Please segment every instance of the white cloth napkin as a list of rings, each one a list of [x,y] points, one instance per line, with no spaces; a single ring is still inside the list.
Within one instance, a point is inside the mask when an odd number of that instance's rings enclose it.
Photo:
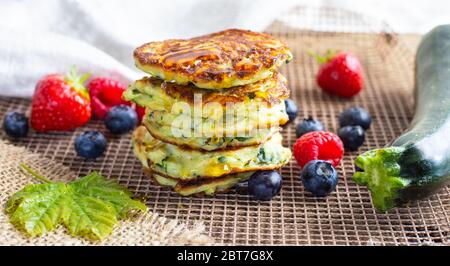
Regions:
[[[286,0],[170,0],[161,1],[139,0],[87,0],[83,1],[67,0],[49,0],[45,1],[27,0],[0,0],[0,95],[23,97],[31,97],[36,83],[43,75],[51,73],[65,73],[72,65],[76,65],[80,71],[90,71],[92,76],[113,76],[127,83],[144,75],[134,67],[132,55],[134,48],[146,42],[174,38],[185,38],[230,28],[241,28],[261,31],[266,27],[283,11],[291,7],[294,1]]]

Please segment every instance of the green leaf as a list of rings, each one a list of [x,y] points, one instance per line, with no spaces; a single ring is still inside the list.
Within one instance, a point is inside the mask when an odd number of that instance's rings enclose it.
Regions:
[[[128,215],[130,211],[136,210],[145,211],[147,207],[142,203],[131,198],[131,193],[124,187],[120,185],[113,181],[104,179],[101,175],[96,172],[93,172],[88,175],[71,183],[72,188],[79,194],[87,196],[95,197],[102,200],[109,202],[119,216],[119,218],[124,218]]]
[[[66,191],[67,189],[65,183],[48,183],[44,184],[31,184],[26,186],[20,191],[15,194],[7,201],[6,212],[10,214],[10,222],[19,229],[24,231],[31,236],[38,236],[55,229],[61,220],[61,216],[67,203]]]
[[[72,236],[82,236],[91,239],[103,239],[111,233],[114,225],[117,223],[117,214],[113,206],[106,201],[91,196],[87,196],[71,191],[67,204],[67,211],[63,212],[62,221]]]
[[[55,183],[33,184],[28,185],[10,197],[7,203],[6,211],[10,216],[10,222],[20,230],[31,236],[39,236],[55,229],[58,225],[63,224],[72,236],[80,236],[94,240],[102,240],[110,234],[118,220],[127,218],[132,211],[146,211],[147,207],[142,203],[131,198],[131,194],[127,189],[113,181],[104,178],[95,171],[86,176],[67,184],[60,182]],[[26,171],[43,181],[42,177],[27,167],[23,166]]]

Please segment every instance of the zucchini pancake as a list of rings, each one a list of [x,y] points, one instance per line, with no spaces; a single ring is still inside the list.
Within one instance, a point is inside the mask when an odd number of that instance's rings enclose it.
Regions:
[[[163,142],[152,137],[145,127],[141,126],[135,130],[132,140],[135,154],[144,166],[157,173],[171,177],[175,179],[190,180],[198,178],[196,177],[214,178],[233,173],[260,170],[270,170],[279,168],[286,163],[290,159],[291,153],[289,149],[282,146],[282,136],[278,133],[272,136],[268,141],[263,144],[236,149],[221,150],[209,152],[204,152],[196,150],[188,149],[171,144]]]
[[[258,33],[246,30],[233,29],[223,31],[190,39],[173,39],[160,42],[151,42],[138,47],[134,52],[136,66],[151,75],[167,81],[172,81],[179,84],[186,84],[191,83],[200,88],[211,89],[220,89],[249,84],[271,76],[283,63],[292,60],[292,54],[286,44],[267,34]]]
[[[286,80],[280,73],[272,77],[256,83],[213,92],[203,89],[199,89],[193,86],[179,85],[165,82],[155,78],[144,78],[131,85],[124,94],[124,98],[146,108],[146,113],[143,124],[154,137],[163,141],[177,145],[183,145],[194,149],[211,150],[254,145],[262,143],[279,130],[279,125],[285,124],[288,120],[285,108],[284,101],[289,95]],[[196,103],[196,99],[200,99],[201,103]],[[195,107],[201,107],[198,112]]]
[[[139,127],[133,132],[132,141],[134,153],[141,163],[146,173],[162,186],[170,187],[181,195],[212,195],[216,193],[228,191],[238,183],[246,181],[257,171],[278,169],[289,162],[291,155],[290,149],[283,147],[280,126],[288,122],[284,100],[289,97],[289,91],[285,77],[276,71],[283,63],[292,59],[292,55],[288,47],[282,42],[269,35],[243,30],[232,29],[186,40],[170,40],[145,44],[135,50],[134,55],[137,67],[151,75],[136,81],[124,92],[123,98],[145,108],[145,114]]]

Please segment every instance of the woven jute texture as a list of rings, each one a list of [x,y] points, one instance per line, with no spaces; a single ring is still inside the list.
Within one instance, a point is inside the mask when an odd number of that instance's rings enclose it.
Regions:
[[[42,237],[28,238],[23,235],[19,232],[8,222],[8,218],[4,212],[4,207],[7,200],[13,193],[21,189],[27,184],[36,182],[36,180],[24,173],[19,169],[18,162],[22,162],[37,170],[45,176],[51,177],[55,180],[67,182],[73,179],[74,175],[68,167],[62,165],[56,161],[43,157],[37,153],[33,153],[22,147],[16,147],[0,139],[0,201],[2,214],[0,214],[0,245],[211,245],[214,243],[212,239],[204,234],[204,226],[198,222],[192,225],[181,223],[174,219],[170,219],[162,217],[154,213],[147,213],[138,216],[131,221],[120,222],[115,228],[111,236],[101,242],[93,242],[69,236],[63,228],[58,228],[55,232],[51,232]]]
[[[353,161],[358,154],[367,150],[381,147],[400,134],[408,125],[413,113],[413,73],[414,53],[403,46],[387,25],[366,18],[358,14],[336,9],[319,9],[297,8],[285,14],[266,31],[286,41],[294,52],[294,60],[283,68],[282,73],[288,78],[293,98],[300,106],[299,119],[310,115],[322,121],[329,131],[336,132],[338,128],[338,114],[349,106],[363,106],[373,115],[373,124],[367,132],[366,141],[358,152],[348,152],[338,167],[340,179],[336,191],[326,198],[316,198],[304,190],[299,178],[300,171],[294,160],[280,170],[283,177],[283,187],[280,194],[269,202],[258,202],[245,195],[233,192],[212,197],[181,197],[169,189],[153,184],[142,172],[141,165],[133,155],[129,136],[114,136],[109,134],[102,123],[94,121],[74,132],[44,134],[30,133],[28,138],[12,142],[17,146],[39,154],[35,164],[45,172],[51,165],[39,163],[39,159],[64,165],[51,171],[51,177],[62,176],[69,170],[76,176],[95,170],[107,177],[114,179],[126,186],[138,197],[145,197],[151,212],[168,219],[173,219],[191,226],[200,221],[205,225],[206,233],[220,244],[257,245],[449,245],[450,203],[449,188],[444,188],[436,195],[406,207],[394,209],[386,213],[379,213],[373,208],[368,190],[364,187],[356,185],[351,178],[354,171]],[[324,52],[328,49],[350,50],[357,55],[364,67],[365,87],[362,93],[350,100],[340,99],[323,93],[316,85],[314,76],[319,66],[315,60],[308,55],[307,51]],[[76,156],[74,149],[74,138],[86,129],[100,130],[106,134],[109,144],[106,155],[94,161],[86,161]],[[120,239],[126,238],[128,244],[143,244],[142,239],[154,238],[155,227],[138,221],[125,224],[108,240],[112,243],[126,243]],[[81,242],[57,233],[38,240],[24,240],[8,224],[5,215],[0,213],[0,242],[19,243],[65,244]],[[6,185],[5,176],[17,189],[30,180],[17,171],[15,157],[5,154],[2,149],[1,164],[16,170],[2,171],[0,184]],[[9,98],[0,98],[0,117],[7,111],[16,110],[29,113],[29,101]],[[295,140],[295,125],[291,124],[283,130],[284,146],[292,147]],[[161,242],[175,243],[168,234]],[[321,31],[303,30],[312,24]],[[126,237],[132,235],[136,237],[134,241]],[[181,232],[183,238],[192,239]],[[6,197],[2,189],[2,200]],[[335,30],[345,31],[338,34]],[[8,139],[2,134],[1,139]],[[148,220],[157,219],[150,216]]]

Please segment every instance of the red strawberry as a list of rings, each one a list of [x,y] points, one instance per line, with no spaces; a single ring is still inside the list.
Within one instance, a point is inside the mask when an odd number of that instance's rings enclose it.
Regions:
[[[60,74],[53,74],[45,76],[36,84],[35,92],[32,101],[31,120],[30,118],[31,125],[37,132],[54,131],[65,131],[72,130],[87,123],[91,116],[91,111],[89,95],[83,84],[90,75],[87,73],[79,77],[74,66],[65,77]]]
[[[307,163],[312,160],[322,160],[326,161],[330,163],[336,167],[339,163],[343,156],[344,151],[343,144],[339,137],[331,132],[319,131],[313,131],[315,132],[310,132],[303,135],[296,141],[293,147],[293,153],[296,160],[299,166],[302,167]]]
[[[124,104],[130,105],[130,103],[122,99],[122,95],[126,88],[126,85],[117,80],[111,78],[103,77],[99,77],[91,80],[87,86],[91,99],[91,106],[93,114],[96,118],[103,119],[105,118],[106,114],[111,107],[119,105]]]
[[[325,91],[329,93],[343,97],[351,97],[359,93],[363,86],[362,66],[356,56],[348,52],[342,52],[335,55],[332,51],[327,51],[326,57],[316,56],[316,57],[320,63],[322,63],[316,78],[318,85]]]

